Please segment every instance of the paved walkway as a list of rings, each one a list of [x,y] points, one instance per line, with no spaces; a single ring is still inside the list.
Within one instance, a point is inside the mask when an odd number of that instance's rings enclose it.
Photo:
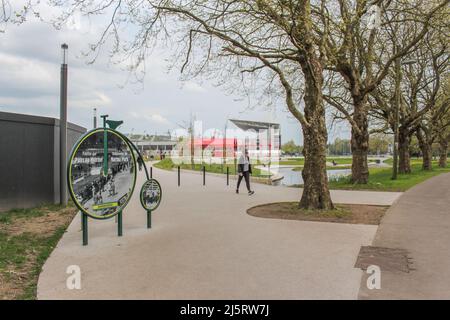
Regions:
[[[353,267],[361,245],[370,245],[376,232],[376,226],[269,219],[258,218],[247,215],[245,210],[252,206],[268,202],[298,200],[300,196],[300,189],[254,184],[255,195],[250,197],[244,192],[238,195],[234,193],[235,185],[226,186],[225,177],[207,176],[207,186],[202,186],[202,177],[197,174],[182,172],[181,187],[177,187],[177,173],[154,169],[154,177],[160,181],[163,189],[163,201],[153,216],[153,226],[151,230],[146,229],[146,215],[139,203],[137,191],[124,212],[124,237],[117,237],[115,219],[103,221],[89,219],[89,246],[81,246],[80,217],[76,217],[44,266],[38,282],[38,299],[95,299],[99,298],[148,299],[357,299],[362,271]],[[336,191],[331,194],[335,202],[345,203],[390,204],[399,197],[399,193]],[[66,286],[66,270],[69,265],[80,265],[82,276],[82,290],[68,290]],[[141,172],[137,184],[138,191],[144,180]]]
[[[366,275],[362,279],[359,299],[450,299],[450,173],[445,173],[432,178],[418,185],[404,193],[397,203],[388,210],[379,227],[372,246],[405,249],[409,252],[408,257],[412,258],[412,269],[409,273],[400,271],[394,272],[381,270],[381,290],[368,290],[366,286]]]

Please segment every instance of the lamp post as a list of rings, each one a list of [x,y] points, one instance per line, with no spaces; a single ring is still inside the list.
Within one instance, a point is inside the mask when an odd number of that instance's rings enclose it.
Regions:
[[[401,82],[402,76],[401,65],[410,65],[415,63],[415,60],[409,60],[402,62],[400,57],[395,60],[395,98],[394,121],[394,135],[393,158],[393,165],[392,180],[396,180],[398,175],[398,164],[399,142],[399,125],[400,117],[399,112],[400,114],[401,94]],[[395,48],[398,49],[398,47]]]
[[[392,180],[396,180],[398,173],[398,151],[399,129],[398,131],[399,123],[399,119],[400,97],[400,93],[401,71],[401,62],[399,57],[395,61],[395,76],[396,74],[395,81],[395,98],[394,121],[394,135],[393,158],[393,165]]]
[[[143,138],[142,141],[141,146],[142,146],[141,150],[141,154],[145,153],[144,152],[144,146],[146,135],[146,130],[144,130]]]
[[[67,75],[68,69],[67,65],[68,49],[68,45],[64,43],[61,46],[62,59],[60,81],[60,204],[66,206],[67,204],[67,187],[65,182],[67,161]]]
[[[94,129],[97,128],[97,108],[93,108],[93,127]]]
[[[103,140],[104,144],[103,163],[103,175],[106,177],[108,173],[108,148],[107,133],[106,129],[107,119],[108,115],[102,115],[100,116],[103,120],[104,135]]]

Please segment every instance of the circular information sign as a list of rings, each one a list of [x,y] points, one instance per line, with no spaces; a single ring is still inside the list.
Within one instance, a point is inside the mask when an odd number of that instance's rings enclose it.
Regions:
[[[130,199],[134,189],[136,180],[136,159],[130,145],[122,135],[114,130],[107,128],[98,128],[87,133],[77,142],[72,151],[68,165],[68,186],[71,197],[78,208],[90,217],[98,219],[106,219],[112,217],[125,207]]]
[[[154,210],[158,207],[161,201],[162,195],[162,190],[160,185],[158,181],[154,179],[148,179],[144,184],[141,189],[140,198],[141,203],[144,208],[144,209],[153,211]]]

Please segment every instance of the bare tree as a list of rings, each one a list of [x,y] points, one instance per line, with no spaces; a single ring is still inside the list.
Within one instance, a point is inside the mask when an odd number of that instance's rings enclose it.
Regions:
[[[222,84],[236,88],[248,88],[248,83],[265,88],[261,91],[280,93],[289,112],[298,120],[303,132],[305,164],[302,172],[304,187],[300,203],[301,208],[326,209],[333,208],[328,186],[326,170],[326,149],[327,135],[324,104],[322,95],[324,54],[322,37],[316,32],[314,22],[318,19],[315,9],[309,0],[289,1],[260,0],[254,1],[232,0],[146,0],[90,1],[78,0],[73,3],[63,0],[54,0],[54,5],[69,9],[64,12],[61,22],[76,12],[86,15],[109,15],[108,23],[98,42],[91,46],[95,56],[109,39],[112,45],[111,55],[123,57],[134,62],[131,68],[145,72],[145,57],[158,41],[172,44],[174,55],[174,65],[179,67],[185,78],[204,76],[216,79]],[[125,25],[128,33],[135,33],[132,39],[121,33]]]
[[[441,114],[436,120],[434,127],[434,131],[436,132],[436,138],[439,145],[439,167],[443,168],[447,168],[447,163],[448,147],[450,139],[450,109],[449,105],[450,93],[450,78],[448,74],[447,75],[443,82],[442,89],[443,93],[437,103],[444,103],[448,104]]]
[[[443,30],[436,28],[426,34],[416,50],[404,57],[403,62],[397,64],[389,73],[379,86],[371,94],[377,105],[371,109],[371,115],[382,120],[381,128],[395,132],[395,126],[398,121],[399,150],[398,173],[411,173],[410,158],[410,146],[411,138],[422,125],[422,121],[433,114],[432,118],[439,119],[445,110],[437,102],[442,98],[441,75],[448,71],[449,64],[448,47]],[[395,115],[398,93],[400,103],[398,120]],[[393,44],[404,41],[396,37],[388,40]],[[398,88],[395,83],[400,80]],[[427,129],[426,132],[434,132]],[[419,141],[425,142],[424,138]]]
[[[432,170],[432,145],[438,139],[441,144],[441,148],[445,147],[445,142],[448,141],[448,128],[450,124],[449,120],[450,106],[450,99],[448,96],[439,98],[434,98],[430,92],[428,92],[429,103],[432,103],[434,107],[420,121],[416,134],[422,154],[423,160],[423,164],[422,166],[423,170]],[[440,90],[441,95],[447,94]],[[444,162],[443,158],[441,162]]]
[[[40,0],[0,0],[0,33],[5,32],[7,24],[12,24],[19,25],[25,22],[27,18],[30,14],[37,18],[41,18],[40,17],[39,11],[34,8],[39,4]]]
[[[446,117],[444,117],[439,121],[442,121],[440,125],[444,129],[439,132],[438,132],[439,154],[439,167],[444,168],[448,167],[447,166],[448,147],[450,139],[450,118],[449,116],[450,112],[447,112]]]
[[[323,97],[328,103],[339,110],[347,119],[351,125],[352,131],[352,179],[354,183],[367,183],[369,174],[367,160],[369,141],[369,112],[370,108],[369,97],[378,87],[388,74],[392,65],[401,58],[416,49],[417,45],[429,30],[431,18],[442,12],[449,1],[393,1],[385,0],[373,1],[357,0],[353,1],[339,0],[337,1],[327,1],[327,10],[322,10],[323,23],[330,31],[323,34],[325,51],[327,55],[326,69],[340,74],[345,82],[346,96],[338,91],[337,95],[332,91]],[[367,13],[374,4],[380,7],[382,18],[382,22],[379,28],[369,28],[367,22]],[[401,47],[397,42],[394,46],[386,46],[384,40],[400,35],[407,35]],[[414,21],[414,23],[405,23],[409,21]]]
[[[298,121],[303,133],[305,163],[303,171],[304,189],[300,202],[301,208],[326,209],[333,208],[328,187],[326,171],[326,148],[327,136],[324,101],[333,106],[350,123],[352,130],[352,180],[356,183],[367,183],[369,174],[367,162],[369,143],[369,109],[376,106],[370,99],[401,58],[416,50],[431,27],[431,21],[445,10],[450,0],[397,0],[258,0],[252,1],[232,0],[48,0],[52,5],[64,11],[54,25],[58,26],[76,13],[91,16],[103,16],[107,21],[99,40],[90,46],[93,62],[107,43],[111,58],[130,63],[130,70],[143,77],[145,73],[145,62],[150,50],[162,42],[171,48],[173,66],[180,69],[184,79],[206,77],[236,93],[247,93],[271,98],[273,103],[283,102],[287,109]],[[367,22],[367,14],[374,4],[380,6],[383,19],[380,28],[371,28]],[[385,40],[396,39],[392,45],[386,45]],[[397,37],[402,34],[402,45]],[[323,95],[324,87],[330,89]]]

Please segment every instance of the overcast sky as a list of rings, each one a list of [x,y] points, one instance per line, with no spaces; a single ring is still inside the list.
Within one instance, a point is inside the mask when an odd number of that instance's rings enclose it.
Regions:
[[[0,33],[0,111],[12,112],[55,117],[59,117],[59,79],[61,55],[60,44],[66,42],[69,46],[69,60],[68,117],[69,121],[90,129],[92,125],[93,107],[97,108],[99,114],[109,114],[111,119],[124,120],[124,125],[119,129],[123,132],[145,133],[152,134],[156,132],[161,134],[177,128],[179,124],[189,120],[190,113],[203,122],[203,129],[213,128],[222,129],[227,118],[234,118],[246,120],[267,121],[280,123],[283,143],[291,139],[298,143],[302,142],[300,127],[297,121],[290,116],[284,105],[278,106],[276,112],[261,109],[249,110],[245,101],[240,101],[207,82],[180,82],[177,69],[167,73],[166,52],[157,49],[146,61],[147,74],[144,83],[133,83],[127,82],[129,75],[124,65],[111,65],[106,55],[100,55],[93,65],[86,64],[87,60],[81,53],[87,49],[88,41],[97,39],[101,31],[101,26],[91,22],[78,21],[60,30],[56,30],[50,25],[30,19],[20,26],[8,25],[5,33]],[[329,131],[329,141],[337,137],[348,138],[350,134],[346,127],[342,126]]]

